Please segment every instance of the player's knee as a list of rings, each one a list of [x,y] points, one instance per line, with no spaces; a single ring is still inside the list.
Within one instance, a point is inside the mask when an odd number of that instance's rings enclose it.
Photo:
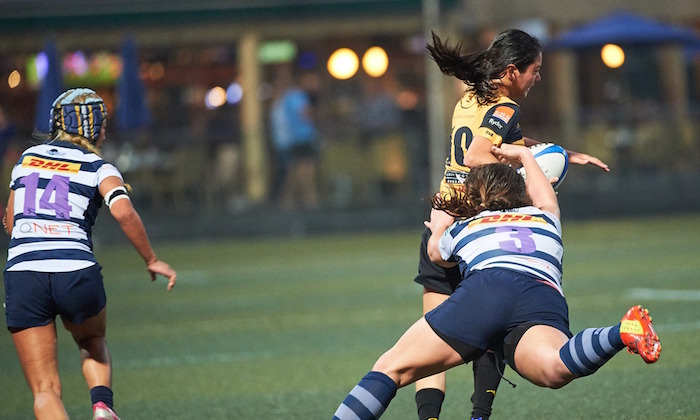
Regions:
[[[540,376],[538,385],[549,388],[554,389],[558,389],[564,386],[570,382],[573,378],[568,371],[562,371],[556,363],[552,363],[544,366]]]
[[[414,375],[415,371],[413,368],[406,366],[399,366],[396,361],[396,360],[392,355],[392,350],[389,350],[380,357],[375,363],[372,368],[372,371],[380,372],[386,375],[396,382],[398,389],[415,381]]]
[[[574,376],[563,363],[559,355],[559,346],[544,341],[536,340],[536,347],[532,347],[534,342],[530,340],[525,349],[519,350],[521,355],[519,359],[521,363],[528,362],[519,369],[515,362],[515,353],[525,333],[532,328],[542,324],[535,322],[522,324],[511,331],[504,341],[504,356],[509,365],[519,374],[538,386],[554,389],[561,388],[573,380]]]

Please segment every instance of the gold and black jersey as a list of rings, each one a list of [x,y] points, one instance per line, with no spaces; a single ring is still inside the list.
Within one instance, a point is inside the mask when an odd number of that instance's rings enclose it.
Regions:
[[[473,138],[478,135],[485,138],[498,147],[503,143],[512,144],[524,144],[519,122],[520,116],[520,109],[517,103],[507,97],[502,96],[496,103],[485,105],[480,105],[472,94],[467,92],[456,105],[453,114],[450,153],[446,160],[444,177],[441,184],[441,189],[444,193],[448,184],[459,184],[463,183],[469,170],[464,164],[464,158]]]

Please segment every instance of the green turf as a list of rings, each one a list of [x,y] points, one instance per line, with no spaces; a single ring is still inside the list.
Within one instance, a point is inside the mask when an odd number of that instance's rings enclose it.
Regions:
[[[179,270],[177,289],[166,293],[164,280],[151,284],[136,253],[127,246],[98,247],[97,254],[104,267],[109,309],[108,341],[114,358],[114,386],[117,411],[125,419],[329,419],[346,394],[369,369],[373,363],[420,314],[420,288],[411,281],[416,271],[420,230],[410,232],[323,236],[299,239],[233,240],[225,242],[155,244],[160,256]],[[502,382],[495,405],[494,419],[700,419],[700,303],[697,298],[700,291],[700,216],[687,216],[564,224],[566,249],[564,285],[569,303],[573,331],[615,323],[630,305],[640,303],[650,308],[663,343],[663,354],[658,364],[647,366],[638,357],[622,353],[592,376],[577,381],[560,390],[539,389],[507,370],[506,377],[518,384],[515,389]],[[16,358],[9,333],[0,334],[0,419],[31,419],[31,399]],[[65,403],[73,419],[90,418],[89,395],[79,370],[77,351],[65,332],[61,330],[59,351]],[[467,418],[471,388],[471,367],[460,367],[448,372],[448,393],[442,419]],[[400,390],[383,418],[392,419],[415,419],[412,387]],[[688,294],[664,299],[630,295],[635,288],[685,290]]]

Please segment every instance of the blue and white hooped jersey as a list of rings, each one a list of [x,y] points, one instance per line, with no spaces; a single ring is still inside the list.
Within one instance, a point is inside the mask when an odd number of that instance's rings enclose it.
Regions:
[[[562,271],[563,248],[561,222],[556,216],[532,206],[503,211],[485,211],[472,218],[458,221],[448,228],[439,243],[440,252],[443,259],[458,262],[462,276],[466,278],[470,271],[491,268],[502,268],[529,274],[543,280],[563,294],[561,283]]]
[[[31,147],[24,152],[13,169],[10,187],[14,192],[14,209],[8,209],[14,213],[14,223],[9,247],[6,271],[69,272],[88,267],[96,263],[92,250],[91,232],[103,200],[98,190],[100,182],[111,175],[123,179],[119,171],[100,157],[69,142],[54,141]]]

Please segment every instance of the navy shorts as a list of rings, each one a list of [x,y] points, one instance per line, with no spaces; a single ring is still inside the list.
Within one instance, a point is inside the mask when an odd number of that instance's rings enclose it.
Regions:
[[[552,326],[563,332],[570,337],[568,314],[568,306],[564,297],[554,288],[543,281],[525,274],[509,270],[495,268],[471,272],[450,297],[438,307],[426,314],[425,318],[431,327],[452,346],[451,340],[468,344],[480,349],[501,352],[505,336],[520,324],[531,322]]]
[[[427,252],[427,242],[431,235],[431,232],[427,227],[422,236],[419,259],[418,274],[414,280],[417,283],[423,285],[426,289],[450,296],[456,289],[462,279],[458,266],[446,268],[433,263],[430,259]]]
[[[63,319],[80,325],[87,319],[98,314],[106,306],[106,298],[100,264],[95,265],[76,271],[51,273],[27,271],[4,271],[6,324],[8,328],[26,328],[47,325],[59,315]]]

